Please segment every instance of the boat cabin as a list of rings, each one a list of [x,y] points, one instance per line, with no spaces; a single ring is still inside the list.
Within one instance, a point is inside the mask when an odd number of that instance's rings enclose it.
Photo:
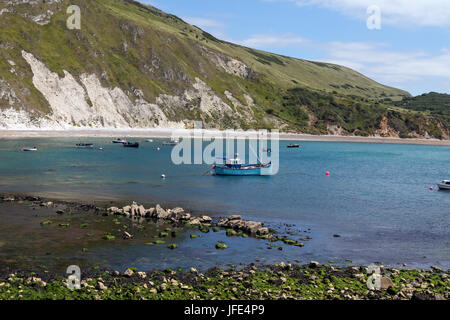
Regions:
[[[226,162],[226,166],[230,168],[237,169],[241,168],[242,166],[242,162],[240,158],[239,160],[239,154],[236,153],[235,156],[235,158],[231,159],[227,159]]]

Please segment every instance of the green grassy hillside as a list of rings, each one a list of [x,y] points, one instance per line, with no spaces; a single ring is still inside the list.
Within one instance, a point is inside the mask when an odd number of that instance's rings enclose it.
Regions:
[[[141,90],[146,101],[154,103],[161,94],[180,96],[187,90],[191,89],[197,78],[201,79],[226,103],[232,107],[234,114],[218,118],[206,115],[193,106],[178,106],[163,110],[169,119],[174,121],[191,120],[202,120],[208,125],[223,128],[280,128],[284,131],[316,133],[329,133],[329,126],[338,127],[341,134],[369,135],[378,133],[384,119],[398,113],[389,124],[392,135],[399,134],[397,121],[403,122],[413,116],[423,129],[429,120],[425,115],[410,116],[403,108],[396,106],[394,111],[385,101],[400,101],[411,97],[407,92],[382,85],[350,69],[341,66],[292,58],[252,49],[222,41],[174,16],[132,0],[64,0],[58,3],[41,0],[32,5],[27,3],[14,5],[12,9],[0,16],[0,78],[8,83],[21,103],[12,103],[0,97],[0,109],[12,106],[45,114],[51,111],[47,101],[32,83],[33,73],[21,54],[22,50],[30,52],[50,69],[63,77],[65,69],[76,78],[85,73],[97,75],[104,87],[119,87],[133,99],[136,89]],[[81,8],[82,25],[81,30],[67,30],[66,25],[66,8],[73,3]],[[41,25],[30,21],[30,17],[48,10],[55,12],[47,24]],[[241,68],[242,74],[236,75],[220,65],[233,59],[246,65]],[[227,96],[226,91],[230,92],[237,101],[251,109],[249,114],[243,118],[244,110]],[[0,9],[11,9],[7,1],[1,0]],[[408,136],[410,128],[407,124],[401,135]],[[252,97],[254,104],[248,104],[248,96]],[[9,61],[15,62],[13,73]]]
[[[442,94],[433,92],[429,92],[431,93],[420,95],[420,96],[404,98],[402,101],[396,102],[394,104],[399,107],[409,110],[417,111],[425,114],[443,119],[448,123],[450,122],[450,94]]]

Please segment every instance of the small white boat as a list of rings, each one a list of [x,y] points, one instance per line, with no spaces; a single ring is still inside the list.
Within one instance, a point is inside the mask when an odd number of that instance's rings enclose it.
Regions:
[[[149,142],[153,142],[153,139],[147,139],[144,141]]]
[[[113,145],[114,144],[123,144],[127,143],[127,141],[123,139],[117,138],[118,139],[112,140]]]
[[[438,186],[440,190],[450,190],[450,180],[444,180],[440,183],[438,183]]]
[[[171,140],[172,141],[168,142],[169,141],[163,142],[163,146],[175,146],[179,144],[179,140],[175,139],[171,139]]]
[[[21,151],[24,152],[31,152],[39,150],[35,147],[31,148],[22,148]]]

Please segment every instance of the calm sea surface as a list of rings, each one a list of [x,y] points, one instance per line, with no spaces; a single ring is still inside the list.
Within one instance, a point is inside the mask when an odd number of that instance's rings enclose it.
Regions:
[[[95,200],[136,201],[148,204],[161,203],[167,206],[181,206],[198,213],[207,212],[212,215],[241,214],[247,219],[256,219],[278,229],[285,224],[294,224],[298,230],[311,229],[311,240],[301,250],[267,251],[253,255],[251,245],[229,250],[227,254],[243,261],[257,257],[267,262],[297,259],[304,262],[311,260],[345,262],[348,258],[354,264],[369,264],[377,261],[389,265],[406,264],[410,267],[429,267],[433,264],[450,269],[450,192],[437,191],[436,183],[443,179],[450,179],[450,148],[437,146],[392,145],[348,143],[302,142],[302,149],[286,149],[287,142],[280,142],[280,169],[277,175],[269,177],[221,177],[205,175],[210,165],[174,165],[171,161],[171,147],[161,147],[162,140],[155,139],[153,143],[142,142],[140,149],[126,149],[119,145],[110,144],[108,139],[84,139],[96,144],[97,148],[91,150],[74,148],[79,139],[0,139],[0,192],[25,192],[72,200],[89,201]],[[197,258],[205,265],[215,256],[208,256],[199,243],[198,251],[191,247],[182,253],[169,252],[179,258],[172,263],[166,250],[159,253],[167,265],[175,264],[186,266]],[[113,247],[98,250],[107,257],[109,252],[117,257],[110,265],[119,267],[130,259],[148,268],[159,264],[143,259],[142,247],[127,251],[113,252]],[[19,148],[37,146],[38,152],[21,153]],[[160,177],[163,173],[168,177],[164,181]],[[324,175],[326,171],[332,174],[328,177]],[[257,240],[248,239],[250,244]],[[218,254],[212,249],[211,255]],[[435,191],[428,190],[431,185]]]

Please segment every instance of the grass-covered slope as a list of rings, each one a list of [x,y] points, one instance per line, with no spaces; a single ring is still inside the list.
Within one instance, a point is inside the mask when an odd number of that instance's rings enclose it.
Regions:
[[[426,130],[429,121],[426,115],[409,115],[403,108],[386,106],[385,101],[399,101],[410,97],[407,92],[382,85],[350,69],[336,65],[291,58],[248,48],[222,41],[174,16],[132,0],[39,0],[11,5],[9,1],[0,0],[0,48],[0,110],[11,107],[44,113],[51,113],[50,105],[32,83],[33,74],[28,64],[22,57],[22,50],[31,53],[62,78],[65,70],[77,79],[83,74],[94,74],[100,79],[102,86],[109,88],[120,87],[132,100],[138,98],[136,92],[141,91],[146,102],[157,103],[160,95],[181,96],[195,84],[197,78],[206,83],[216,95],[232,108],[232,112],[218,117],[208,115],[199,107],[201,101],[162,107],[163,111],[171,121],[202,120],[206,125],[224,128],[280,128],[285,131],[366,135],[376,134],[409,136],[422,135]],[[66,23],[68,16],[66,10],[69,5],[78,5],[81,9],[81,30],[67,30]],[[412,116],[418,124],[412,127],[406,122]],[[42,20],[41,13],[47,13],[47,22],[38,24]],[[443,137],[442,133],[427,133],[432,136]],[[4,93],[14,91],[13,97]]]
[[[433,92],[414,97],[406,97],[401,101],[395,103],[396,106],[409,110],[417,111],[422,113],[441,118],[448,122],[450,121],[450,94],[444,94]]]

